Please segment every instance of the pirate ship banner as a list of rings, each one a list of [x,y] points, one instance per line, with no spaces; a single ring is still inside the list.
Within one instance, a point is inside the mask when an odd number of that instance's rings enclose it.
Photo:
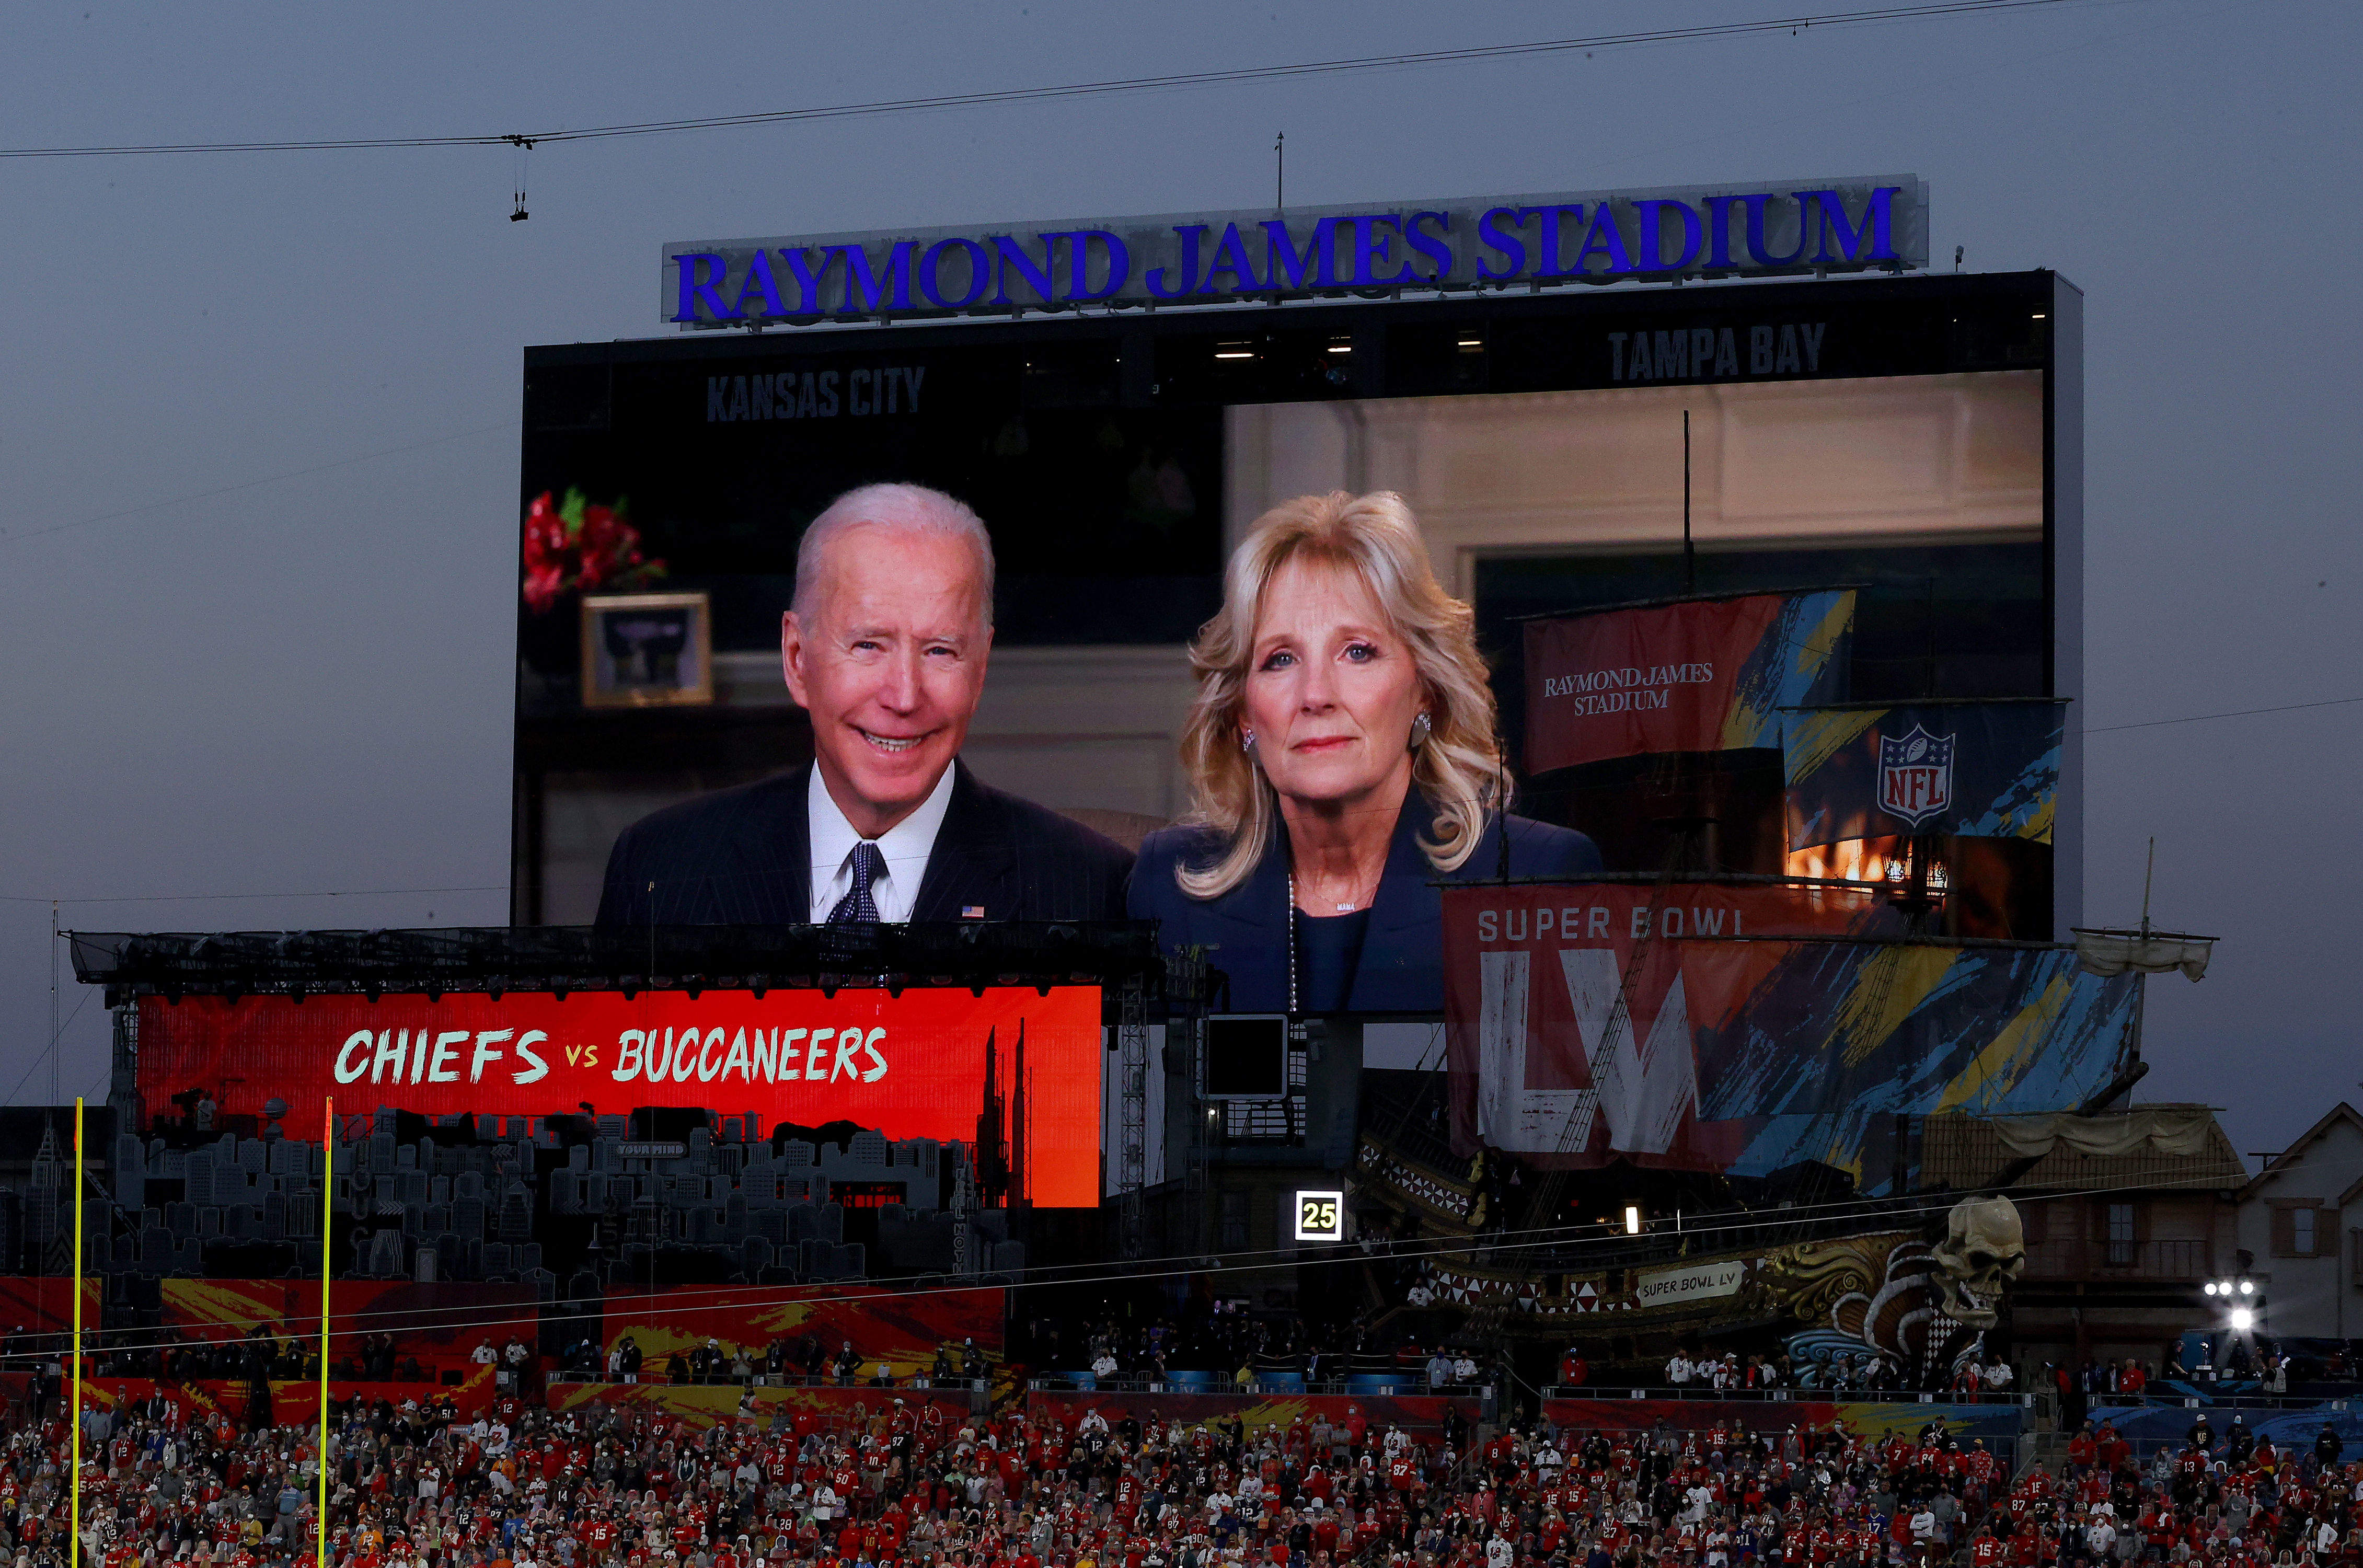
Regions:
[[[1781,707],[1843,702],[1855,610],[1854,590],[1835,589],[1794,594],[1762,594],[1622,607],[1529,622],[1525,631],[1527,762],[1537,772],[1640,754],[1772,747],[1780,744]]]
[[[2113,1076],[2131,1012],[2133,983],[2081,974],[2071,950],[1959,947],[1898,940],[1895,907],[1870,889],[1680,883],[1657,885],[1582,884],[1449,887],[1443,892],[1448,1051],[1456,1151],[1489,1146],[1547,1167],[1598,1167],[1611,1162],[1763,1175],[1806,1159],[1846,1169],[1867,1189],[1891,1176],[1894,1118],[1954,1110],[1993,1116],[2081,1103]]]
[[[1924,834],[2051,840],[2058,785],[2065,704],[2047,701],[1921,704],[1891,707],[1811,708],[1787,714],[1783,740],[1789,848],[1792,851],[1860,839]]]
[[[2014,1204],[2004,1195],[1970,1195],[1953,1204],[1936,1230],[1830,1238],[1778,1248],[1759,1260],[1766,1307],[1801,1325],[1783,1343],[1793,1370],[1820,1386],[1858,1385],[1884,1372],[1901,1375],[1909,1386],[1930,1387],[1945,1384],[1964,1362],[1983,1354],[1983,1336],[1996,1326],[2006,1297],[2026,1265],[2024,1224]]]

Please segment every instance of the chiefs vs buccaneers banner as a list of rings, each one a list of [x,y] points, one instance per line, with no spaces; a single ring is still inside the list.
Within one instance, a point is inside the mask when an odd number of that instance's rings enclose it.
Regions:
[[[1526,765],[1537,772],[1640,754],[1779,746],[1781,708],[1844,701],[1857,595],[1844,589],[1689,600],[1532,621],[1525,627]]]
[[[1097,1203],[1101,997],[1095,985],[1037,991],[1031,987],[907,989],[783,990],[686,993],[448,994],[438,999],[391,994],[373,1003],[360,995],[141,998],[139,1085],[151,1107],[194,1087],[208,1091],[225,1113],[261,1116],[272,1098],[287,1103],[290,1132],[311,1132],[327,1096],[352,1113],[384,1106],[427,1114],[579,1115],[583,1104],[610,1114],[649,1106],[700,1106],[810,1127],[843,1119],[897,1139],[973,1140],[981,1109],[988,1036],[997,1046],[1000,1094],[1009,1095],[1016,1042],[1025,1039],[1028,1187],[1036,1203],[1082,1207]]]
[[[2131,983],[2082,975],[2070,951],[1963,948],[1899,941],[1893,907],[1870,890],[1679,884],[1448,887],[1443,893],[1448,1051],[1456,1150],[1490,1146],[1546,1166],[1599,1166],[1614,1162],[1761,1176],[1806,1158],[1842,1167],[1872,1187],[1891,1174],[1873,1156],[1898,1115],[1958,1110],[1991,1116],[2080,1103],[2113,1076],[2131,1012]]]
[[[2066,704],[2053,701],[1995,701],[1810,710],[1787,714],[1783,740],[1788,846],[1792,851],[1860,839],[1924,833],[2051,841],[2058,786]]]

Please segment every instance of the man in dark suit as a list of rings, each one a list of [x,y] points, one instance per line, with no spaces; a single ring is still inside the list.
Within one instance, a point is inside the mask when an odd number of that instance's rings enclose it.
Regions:
[[[960,919],[1122,919],[1131,855],[1109,840],[1053,812],[982,784],[957,758],[983,685],[992,640],[993,558],[986,532],[971,509],[941,492],[901,484],[864,486],[839,498],[807,530],[799,550],[793,606],[782,617],[782,667],[791,695],[811,715],[816,758],[803,769],[664,808],[627,829],[611,851],[598,917],[600,925],[827,923]]]

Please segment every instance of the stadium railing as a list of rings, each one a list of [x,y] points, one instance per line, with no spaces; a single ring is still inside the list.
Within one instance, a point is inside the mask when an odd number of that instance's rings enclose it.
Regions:
[[[635,1376],[616,1377],[579,1371],[552,1371],[543,1380],[549,1385],[593,1385],[673,1386],[738,1386],[757,1388],[822,1388],[937,1390],[965,1394],[990,1388],[990,1379],[955,1378],[939,1380],[928,1375],[897,1376],[884,1381],[867,1374],[842,1381],[831,1374],[812,1375],[756,1373],[743,1378],[726,1374],[694,1377],[679,1385],[660,1372],[652,1374],[646,1371]]]
[[[1546,1385],[1541,1393],[1548,1399],[1621,1400],[1625,1399],[1710,1402],[1914,1403],[1936,1405],[1986,1405],[2032,1407],[2036,1396],[2024,1390],[1969,1393],[1903,1389],[1835,1389],[1797,1386],[1747,1389],[1718,1388],[1696,1384],[1676,1385],[1610,1386],[1589,1385]]]
[[[1042,1392],[1119,1392],[1152,1394],[1332,1395],[1372,1397],[1429,1394],[1472,1398],[1490,1398],[1494,1391],[1487,1385],[1448,1385],[1431,1388],[1423,1376],[1365,1374],[1332,1380],[1308,1381],[1301,1373],[1258,1373],[1247,1384],[1239,1384],[1232,1374],[1201,1372],[1170,1372],[1160,1378],[1141,1374],[1117,1374],[1103,1377],[1081,1369],[1048,1372],[1027,1379],[1028,1389]]]

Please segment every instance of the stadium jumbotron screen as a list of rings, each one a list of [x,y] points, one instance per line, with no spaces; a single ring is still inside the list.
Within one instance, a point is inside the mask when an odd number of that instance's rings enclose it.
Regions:
[[[1877,882],[1903,852],[1903,827],[1854,825],[1839,843],[1793,843],[1784,828],[1778,704],[2072,700],[2078,690],[2075,490],[2057,498],[2054,373],[2076,371],[2075,291],[2048,273],[1788,283],[1676,291],[1477,292],[1422,302],[1328,299],[1249,311],[1077,313],[534,348],[526,356],[512,918],[521,926],[822,919],[826,900],[805,884],[804,772],[834,755],[832,696],[782,679],[783,633],[806,529],[843,496],[879,483],[932,486],[975,511],[992,538],[990,660],[957,705],[962,776],[1131,851],[1191,813],[1206,784],[1183,742],[1200,690],[1189,646],[1225,606],[1224,569],[1264,516],[1297,496],[1392,492],[1411,510],[1439,584],[1470,606],[1518,814],[1588,835],[1609,873],[1649,873],[1665,864],[1676,817],[1646,758],[1571,751],[1528,712],[1567,672],[1528,650],[1528,617],[1653,601],[1846,589],[1845,647],[1819,685],[1766,698],[1753,726],[1684,740],[1725,870]],[[1948,846],[1947,929],[1965,936],[2048,940],[2080,916],[2080,740],[2062,745],[2056,848],[2045,828]],[[997,891],[919,903],[919,918],[1106,920],[1118,903],[1060,839],[1026,863],[1078,868],[1076,889],[1035,910]],[[1440,1010],[1431,951],[1420,988],[1353,1011]],[[1239,1011],[1286,1001],[1233,975]],[[1244,931],[1221,938],[1226,970],[1246,960]]]

